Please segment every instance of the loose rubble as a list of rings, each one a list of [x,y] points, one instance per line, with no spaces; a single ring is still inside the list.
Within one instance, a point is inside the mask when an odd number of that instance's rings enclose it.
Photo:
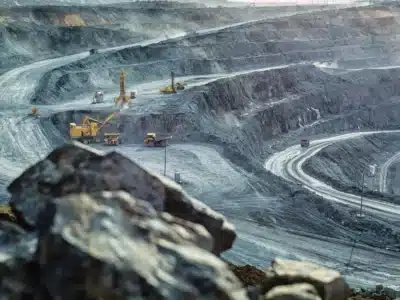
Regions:
[[[176,184],[146,170],[118,153],[101,154],[79,144],[68,144],[52,152],[47,158],[28,169],[9,186],[11,197],[10,205],[0,206],[1,234],[4,243],[0,253],[0,299],[225,299],[265,299],[344,300],[351,296],[351,290],[338,272],[306,262],[277,259],[264,271],[251,266],[237,266],[218,258],[219,254],[231,247],[236,236],[234,228],[224,217],[188,195]],[[363,299],[356,296],[350,299]]]

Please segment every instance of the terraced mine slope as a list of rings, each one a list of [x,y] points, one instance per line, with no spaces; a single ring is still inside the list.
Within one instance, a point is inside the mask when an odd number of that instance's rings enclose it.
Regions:
[[[67,140],[69,122],[78,122],[86,113],[101,119],[116,109],[113,101],[119,92],[119,72],[123,68],[126,74],[126,89],[138,91],[131,108],[122,109],[115,121],[122,133],[123,144],[112,149],[96,144],[97,149],[121,152],[146,167],[160,173],[164,171],[164,149],[143,147],[143,136],[150,131],[166,132],[174,136],[167,150],[167,177],[180,172],[186,190],[232,220],[238,231],[238,241],[226,255],[231,261],[262,266],[276,256],[312,260],[343,272],[353,285],[373,285],[378,282],[396,285],[400,282],[400,266],[399,201],[379,192],[365,195],[365,218],[357,218],[361,192],[351,188],[360,176],[359,171],[373,161],[380,165],[391,157],[390,153],[381,154],[379,143],[394,156],[398,143],[396,133],[388,131],[398,129],[400,108],[398,98],[400,93],[398,59],[399,7],[393,6],[336,8],[328,7],[290,9],[267,9],[181,8],[152,10],[116,7],[112,8],[81,8],[66,12],[64,8],[15,9],[9,16],[29,16],[30,20],[5,23],[4,31],[17,27],[20,33],[4,35],[4,71],[0,78],[2,115],[0,137],[2,191],[24,169]],[[185,81],[186,90],[170,95],[160,95],[159,88],[168,84],[170,71],[175,71],[177,81]],[[105,104],[90,105],[95,90],[105,91]],[[33,104],[38,108],[41,118],[26,118]],[[300,138],[312,139],[309,149],[300,148]],[[90,56],[87,49],[99,46],[99,53]],[[340,147],[338,151],[326,158],[329,147]],[[55,36],[41,34],[38,29],[55,31]],[[354,145],[366,151],[355,155]],[[373,143],[368,148],[356,143]],[[351,266],[345,267],[351,254]]]

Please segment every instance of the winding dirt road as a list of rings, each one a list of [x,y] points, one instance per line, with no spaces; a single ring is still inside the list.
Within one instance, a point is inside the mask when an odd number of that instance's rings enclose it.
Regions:
[[[335,142],[367,135],[383,133],[398,133],[400,130],[393,131],[379,131],[357,132],[316,140],[310,142],[310,146],[304,149],[298,145],[292,146],[271,156],[265,163],[265,168],[274,174],[289,181],[300,184],[308,190],[328,200],[340,203],[351,207],[360,208],[360,196],[355,195],[339,191],[319,180],[305,173],[302,167],[305,162],[320,151]],[[385,221],[400,221],[400,206],[374,199],[368,198],[363,198],[363,206],[365,211]]]

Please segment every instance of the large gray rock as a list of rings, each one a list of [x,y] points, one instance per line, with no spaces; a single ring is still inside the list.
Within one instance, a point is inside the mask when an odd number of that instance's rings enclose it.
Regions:
[[[148,203],[134,198],[125,191],[70,195],[48,202],[45,208],[39,215],[39,245],[36,257],[40,266],[41,290],[47,292],[50,299],[247,299],[247,295],[241,284],[223,261],[209,252],[213,241],[203,226],[180,220],[162,212],[158,212]],[[196,246],[201,244],[203,249]]]
[[[218,254],[225,250],[230,249],[236,237],[234,226],[221,215],[187,194],[174,182],[162,176],[152,173],[120,154],[115,152],[104,154],[79,143],[71,143],[55,150],[44,159],[31,167],[9,185],[8,190],[11,195],[11,202],[17,210],[21,211],[30,224],[34,224],[38,213],[50,199],[74,193],[87,192],[95,192],[105,190],[124,190],[136,197],[150,203],[159,211],[164,211],[182,219],[203,225],[207,229],[214,239],[213,252]]]
[[[272,262],[272,267],[266,270],[267,276],[268,279],[263,282],[264,293],[277,286],[281,285],[301,283],[308,283],[313,285],[316,289],[322,300],[346,300],[350,295],[350,289],[345,281],[339,272],[329,269],[323,267],[310,262],[302,261],[286,260],[277,258]]]
[[[265,300],[321,300],[314,286],[310,284],[306,283],[297,283],[299,284],[286,285],[278,286],[271,289],[265,296]]]
[[[14,232],[15,236],[13,241],[10,241],[6,244],[2,244],[0,248],[0,300],[12,300],[23,299],[24,295],[28,299],[32,299],[32,294],[36,283],[31,279],[36,277],[31,275],[33,269],[31,265],[32,257],[35,251],[37,244],[37,240],[34,234],[19,235]],[[7,234],[7,230],[3,233],[4,227],[0,235]]]

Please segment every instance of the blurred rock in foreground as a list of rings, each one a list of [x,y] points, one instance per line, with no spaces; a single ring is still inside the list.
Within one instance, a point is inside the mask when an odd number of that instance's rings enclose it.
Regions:
[[[264,271],[251,266],[236,266],[219,258],[219,253],[230,248],[236,236],[233,226],[225,218],[197,200],[192,198],[173,182],[146,170],[118,153],[103,154],[77,144],[69,144],[52,152],[47,158],[28,169],[9,186],[11,203],[0,208],[0,229],[3,246],[0,251],[0,299],[157,299],[260,299],[344,300],[351,296],[351,291],[339,273],[311,263],[277,259]]]
[[[38,213],[48,201],[56,197],[61,197],[69,194],[83,192],[90,193],[105,190],[113,191],[120,190],[126,191],[135,197],[148,202],[158,211],[165,211],[176,217],[203,225],[213,237],[213,252],[218,254],[231,248],[236,236],[234,228],[222,215],[214,211],[199,201],[189,196],[174,182],[166,178],[148,171],[117,152],[112,152],[108,154],[103,154],[77,144],[68,144],[50,153],[47,158],[29,168],[9,185],[8,190],[11,195],[11,203],[15,205],[17,211],[22,212],[28,222],[34,226]]]

